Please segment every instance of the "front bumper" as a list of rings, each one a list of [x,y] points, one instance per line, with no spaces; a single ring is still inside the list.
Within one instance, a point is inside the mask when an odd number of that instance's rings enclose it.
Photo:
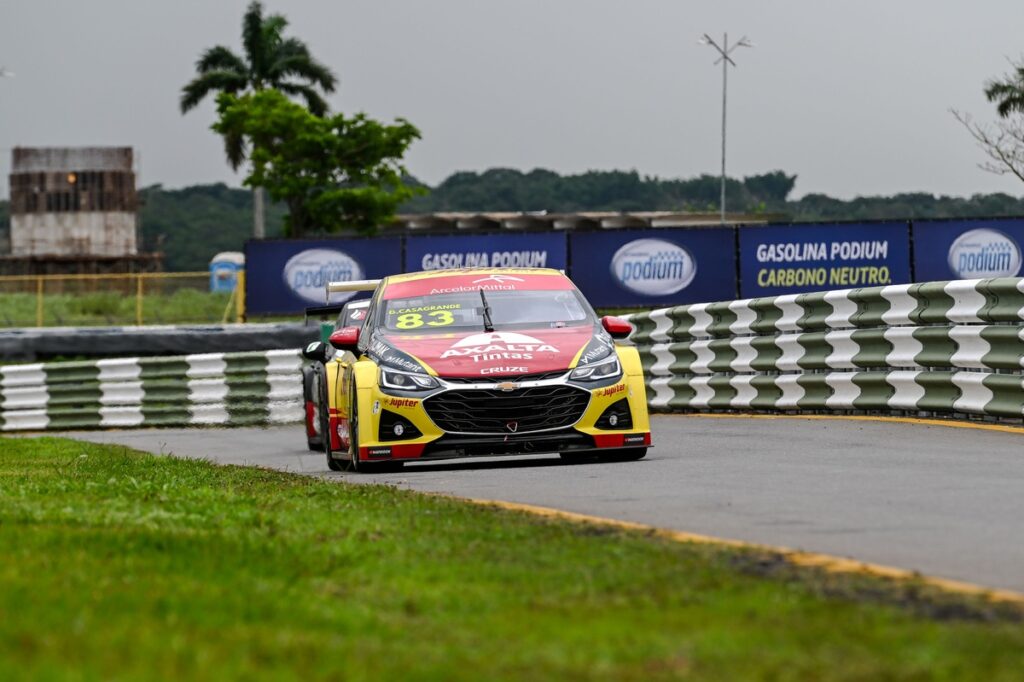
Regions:
[[[437,402],[438,393],[423,399],[407,395],[397,396],[383,392],[377,384],[375,367],[370,366],[359,377],[357,373],[360,459],[366,461],[447,459],[463,457],[517,455],[541,453],[596,451],[651,446],[651,438],[643,375],[624,375],[618,382],[585,391],[578,386],[572,388],[585,394],[583,405],[571,419],[551,422],[545,416],[557,413],[557,407],[535,400],[538,393],[524,393],[530,400],[503,402],[487,395],[495,394],[494,386],[471,388],[458,384],[449,385],[446,392],[457,396],[463,403],[460,414],[439,413],[439,405],[448,411],[455,404],[453,400]],[[617,421],[618,429],[608,423],[609,408],[628,418]],[[479,404],[480,422],[467,424],[466,417],[473,414],[474,404]],[[340,425],[343,433],[348,426],[332,416],[332,432]],[[543,382],[541,387],[568,386],[555,382]],[[397,422],[402,423],[401,434],[394,434],[393,429]],[[495,413],[506,415],[503,422],[494,420]],[[433,398],[433,406],[423,404]],[[461,424],[456,431],[451,424]],[[497,430],[503,423],[505,432]]]

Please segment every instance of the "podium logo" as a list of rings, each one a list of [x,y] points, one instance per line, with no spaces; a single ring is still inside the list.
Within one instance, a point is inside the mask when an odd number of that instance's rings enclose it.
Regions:
[[[984,228],[979,228],[964,233],[957,238],[950,248],[948,256],[949,267],[957,278],[967,279],[1016,276],[1020,270],[1022,257],[1021,250],[1015,240],[1000,231]]]
[[[348,281],[364,279],[363,270],[359,263],[346,253],[331,249],[308,249],[297,254],[290,258],[284,266],[283,279],[290,290],[306,301],[323,303],[325,299],[325,287],[329,281]],[[356,292],[347,292],[332,297],[333,301],[340,302],[352,297]]]
[[[611,273],[614,279],[627,289],[638,294],[649,296],[663,296],[678,292],[691,284],[696,274],[697,268],[695,260],[687,249],[670,242],[658,239],[639,239],[626,244],[617,250],[611,261]]]

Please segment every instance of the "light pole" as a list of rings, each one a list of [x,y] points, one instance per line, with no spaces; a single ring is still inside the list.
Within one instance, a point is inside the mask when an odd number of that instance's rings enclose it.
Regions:
[[[711,45],[719,54],[719,59],[714,64],[722,63],[723,71],[722,121],[721,185],[720,214],[720,222],[725,223],[726,203],[726,127],[727,95],[727,71],[728,65],[737,66],[730,55],[737,47],[753,47],[752,43],[744,36],[736,43],[730,46],[728,42],[727,32],[723,37],[723,42],[720,47],[706,32],[698,41],[701,45]]]

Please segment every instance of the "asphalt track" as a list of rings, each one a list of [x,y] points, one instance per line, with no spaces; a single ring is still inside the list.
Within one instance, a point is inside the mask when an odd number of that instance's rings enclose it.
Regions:
[[[825,419],[776,419],[658,416],[653,419],[654,449],[638,463],[565,464],[555,456],[450,461],[407,465],[403,472],[369,475],[330,473],[322,455],[307,452],[300,427],[110,431],[69,434],[89,441],[125,444],[144,451],[210,459],[221,463],[252,464],[353,482],[392,484],[415,490],[531,504],[691,532],[829,554],[919,571],[925,574],[1024,592],[1024,434],[923,424]]]

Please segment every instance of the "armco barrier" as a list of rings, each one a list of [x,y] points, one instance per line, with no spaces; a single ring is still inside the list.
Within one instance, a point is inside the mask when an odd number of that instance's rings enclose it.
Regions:
[[[836,411],[958,413],[1015,418],[1024,417],[1024,278],[998,278],[866,288],[674,307],[626,316],[637,326],[631,338],[637,345],[646,371],[650,407],[657,411],[690,410]]]
[[[135,327],[65,327],[0,329],[0,360],[44,360],[48,357],[72,354],[93,358],[141,355],[151,356],[219,352],[262,351],[274,349],[303,347],[319,337],[319,328],[298,323],[257,323],[220,325],[158,325]]]
[[[301,358],[297,349],[259,352],[218,353],[169,357],[106,359],[92,362],[64,362],[0,366],[0,431],[207,425],[250,425],[299,421],[302,414]]]

